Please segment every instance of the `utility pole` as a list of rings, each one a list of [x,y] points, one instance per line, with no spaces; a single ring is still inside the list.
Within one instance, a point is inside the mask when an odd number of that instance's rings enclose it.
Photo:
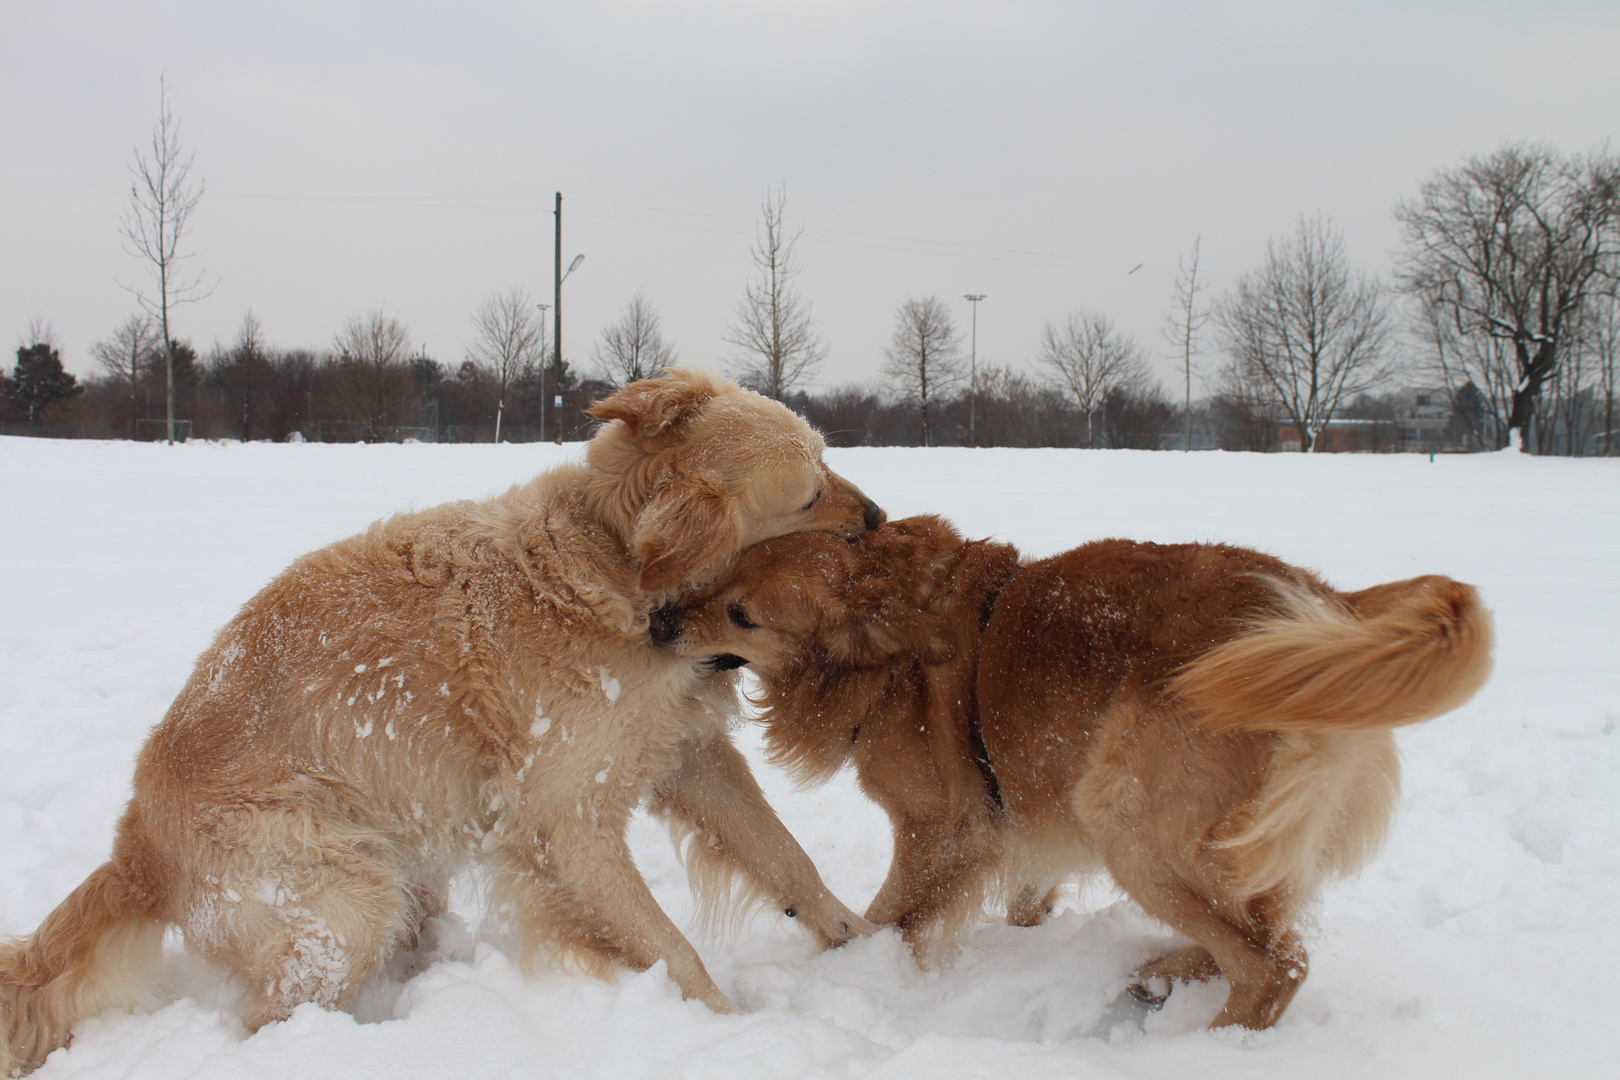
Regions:
[[[557,191],[555,214],[553,324],[554,336],[553,379],[556,392],[556,434],[555,441],[559,446],[562,442],[562,406],[563,363],[561,327],[561,290],[563,282],[583,262],[584,254],[576,255],[565,272],[562,267],[562,216],[562,195]]]
[[[561,314],[562,260],[562,197],[559,190],[555,196],[554,282],[554,297],[553,310],[554,314],[553,385],[560,391],[562,384]],[[560,446],[562,439],[562,416],[559,408],[556,418],[556,441]]]
[[[972,329],[970,359],[970,421],[969,430],[970,444],[976,443],[976,402],[977,388],[976,365],[976,323],[978,302],[986,298],[986,294],[965,294],[964,298],[973,304]]]
[[[543,362],[540,368],[541,391],[540,400],[540,441],[545,441],[546,427],[545,423],[546,411],[546,366]],[[542,361],[543,359],[543,345],[545,336],[545,319],[546,311],[552,306],[545,304],[537,304],[541,318],[540,338],[542,345]]]

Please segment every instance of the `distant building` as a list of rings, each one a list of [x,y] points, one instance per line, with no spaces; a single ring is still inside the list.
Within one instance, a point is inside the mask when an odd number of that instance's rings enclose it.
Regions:
[[[1428,388],[1410,387],[1395,392],[1392,396],[1395,412],[1393,423],[1399,450],[1411,452],[1445,451],[1465,449],[1457,429],[1451,395],[1443,388]]]
[[[1336,418],[1327,424],[1319,435],[1318,451],[1339,453],[1450,452],[1469,450],[1465,426],[1456,415],[1449,391],[1436,387],[1407,387],[1378,400],[1380,407],[1375,417]],[[1298,428],[1289,422],[1278,427],[1279,450],[1299,452],[1302,442]]]
[[[1397,449],[1392,440],[1392,422],[1380,419],[1334,419],[1319,432],[1316,452],[1347,453],[1391,452]],[[1299,452],[1303,446],[1299,430],[1293,423],[1279,426],[1278,447],[1281,452]]]

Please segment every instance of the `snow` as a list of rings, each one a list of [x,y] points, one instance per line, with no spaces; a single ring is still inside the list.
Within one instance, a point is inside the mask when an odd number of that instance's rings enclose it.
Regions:
[[[1620,984],[1620,461],[1549,459],[1509,453],[1461,457],[870,449],[828,452],[832,464],[897,516],[932,510],[952,516],[970,535],[998,535],[1042,556],[1100,536],[1246,543],[1315,569],[1343,588],[1436,571],[1478,584],[1498,617],[1497,669],[1489,685],[1464,709],[1402,734],[1406,795],[1388,846],[1358,879],[1331,887],[1307,933],[1313,970],[1283,1021],[1268,1033],[1204,1032],[1225,985],[1177,989],[1163,1011],[1143,1018],[1113,1003],[1133,966],[1167,947],[1169,936],[1100,880],[1072,891],[1055,918],[1036,930],[985,924],[950,970],[919,972],[891,932],[818,955],[790,920],[767,914],[730,936],[704,933],[664,830],[638,817],[630,842],[660,902],[688,932],[741,1015],[718,1016],[682,998],[661,968],[605,982],[556,970],[530,978],[477,931],[483,914],[474,883],[464,880],[417,968],[372,988],[353,1017],[309,1006],[248,1038],[231,1016],[234,987],[171,946],[168,961],[177,1001],[151,1015],[108,1014],[82,1023],[72,1046],[49,1059],[39,1077],[443,1076],[628,1077],[1338,1077],[1601,1075],[1620,1051],[1612,1010]],[[0,932],[26,933],[105,857],[138,747],[219,625],[293,558],[398,510],[494,492],[579,453],[576,446],[155,445],[0,439]],[[799,793],[759,759],[757,731],[738,732],[776,808],[846,903],[862,908],[887,870],[887,824],[845,774],[823,789]]]

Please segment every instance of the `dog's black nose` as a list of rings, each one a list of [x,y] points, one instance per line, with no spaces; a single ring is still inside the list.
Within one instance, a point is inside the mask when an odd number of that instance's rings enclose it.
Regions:
[[[680,627],[679,615],[674,605],[665,605],[653,610],[649,615],[649,633],[653,640],[660,644],[666,644],[674,640],[679,635]]]
[[[886,514],[877,504],[869,499],[863,499],[865,530],[870,531],[876,529],[886,521]]]

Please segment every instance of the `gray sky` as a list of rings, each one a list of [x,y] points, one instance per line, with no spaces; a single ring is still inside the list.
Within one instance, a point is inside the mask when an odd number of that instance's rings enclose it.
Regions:
[[[637,288],[656,306],[684,361],[711,365],[731,351],[721,340],[750,272],[749,250],[765,191],[786,184],[789,224],[802,225],[800,287],[831,350],[818,385],[873,380],[901,301],[938,293],[968,328],[967,292],[980,292],[979,361],[1030,368],[1044,324],[1080,307],[1102,310],[1147,348],[1170,383],[1172,351],[1160,335],[1179,259],[1200,233],[1214,295],[1260,262],[1267,239],[1290,233],[1300,214],[1328,213],[1343,229],[1355,263],[1387,276],[1397,239],[1389,210],[1434,169],[1514,140],[1545,140],[1566,151],[1589,150],[1620,133],[1620,3],[847,3],[431,3],[0,0],[0,328],[17,343],[35,316],[52,322],[70,371],[90,372],[89,347],[132,310],[144,267],[123,251],[118,230],[136,144],[148,145],[164,70],[184,143],[207,187],[188,244],[216,291],[176,314],[177,331],[200,349],[232,338],[250,307],[273,345],[327,348],[345,318],[380,306],[402,319],[430,355],[454,367],[464,356],[479,298],[517,285],[551,301],[553,191],[564,192],[564,257],[588,256],[565,287],[565,349],[576,362]]]

